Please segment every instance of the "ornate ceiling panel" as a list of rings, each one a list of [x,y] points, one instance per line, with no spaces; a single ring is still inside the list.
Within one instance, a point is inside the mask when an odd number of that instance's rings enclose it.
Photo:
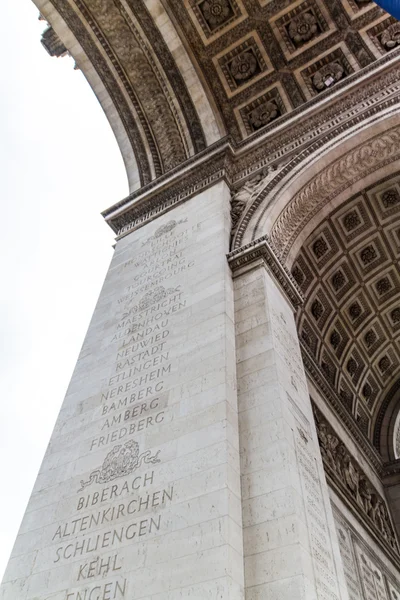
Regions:
[[[164,3],[179,25],[193,56],[209,83],[224,120],[226,128],[238,141],[265,127],[273,125],[280,117],[325,92],[397,46],[395,21],[369,0],[209,0],[169,0]]]
[[[305,302],[297,317],[300,336],[320,367],[330,385],[336,390],[343,404],[354,416],[364,434],[372,441],[375,423],[386,397],[400,377],[400,174],[383,180],[351,198],[328,216],[306,240],[292,267],[292,272],[305,297]]]

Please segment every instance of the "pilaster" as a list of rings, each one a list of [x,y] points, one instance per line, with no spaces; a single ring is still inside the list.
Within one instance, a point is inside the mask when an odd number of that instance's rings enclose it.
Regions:
[[[183,598],[243,600],[243,555],[232,277],[226,258],[230,237],[229,190],[223,181],[117,242],[115,253],[17,538],[0,593],[1,600],[86,600],[93,599],[177,600]]]
[[[301,300],[296,284],[280,263],[268,240],[264,238],[228,255],[234,278],[238,394],[246,600],[319,599],[347,599],[343,571],[307,384],[296,331],[293,309]]]

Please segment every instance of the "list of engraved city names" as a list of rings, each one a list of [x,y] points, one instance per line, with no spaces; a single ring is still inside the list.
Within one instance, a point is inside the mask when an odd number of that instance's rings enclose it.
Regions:
[[[187,305],[184,286],[184,274],[196,264],[185,256],[185,246],[198,227],[188,228],[186,221],[170,220],[142,243],[134,257],[119,267],[120,274],[129,282],[114,305],[119,317],[107,340],[109,347],[114,349],[110,363],[112,367],[99,392],[98,405],[94,410],[94,434],[87,441],[87,453],[99,455],[104,450],[102,463],[82,480],[76,496],[73,514],[54,529],[52,540],[54,545],[53,564],[60,565],[72,562],[76,577],[76,586],[66,591],[66,600],[118,599],[128,597],[128,583],[125,577],[121,555],[122,548],[157,534],[163,528],[163,511],[174,499],[174,486],[157,482],[157,465],[162,462],[161,450],[142,447],[143,437],[148,430],[164,427],[168,420],[169,378],[175,369],[172,354],[171,329]]]

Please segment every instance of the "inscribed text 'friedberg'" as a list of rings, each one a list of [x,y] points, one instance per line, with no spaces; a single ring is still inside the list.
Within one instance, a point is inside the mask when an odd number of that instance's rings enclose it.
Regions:
[[[123,560],[119,554],[123,548],[162,531],[162,510],[174,501],[174,485],[158,485],[155,467],[162,459],[162,451],[142,448],[142,443],[134,438],[149,429],[163,426],[167,419],[168,403],[168,378],[174,371],[171,327],[187,305],[182,284],[175,285],[174,277],[193,267],[195,262],[185,258],[185,247],[194,230],[182,228],[182,222],[170,221],[144,242],[138,254],[119,268],[125,274],[132,270],[131,282],[117,302],[121,316],[108,340],[110,346],[116,346],[113,370],[99,396],[99,407],[95,411],[98,434],[88,440],[87,453],[106,451],[102,465],[82,480],[75,506],[75,512],[70,519],[58,525],[52,536],[54,547],[54,564],[75,563],[77,588],[66,591],[66,600],[89,600],[126,598],[128,591],[128,582],[124,575]]]

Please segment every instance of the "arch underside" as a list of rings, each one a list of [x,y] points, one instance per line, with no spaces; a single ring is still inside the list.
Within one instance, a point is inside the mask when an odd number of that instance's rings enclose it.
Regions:
[[[267,136],[286,123],[291,115],[301,118],[302,112],[316,110],[321,102],[329,103],[338,93],[346,96],[346,90],[360,78],[379,69],[381,64],[400,53],[391,39],[394,19],[369,0],[312,0],[286,2],[258,0],[78,0],[34,0],[44,18],[49,22],[88,79],[110,120],[126,164],[131,191],[171,171],[225,137],[236,147],[261,135]]]

